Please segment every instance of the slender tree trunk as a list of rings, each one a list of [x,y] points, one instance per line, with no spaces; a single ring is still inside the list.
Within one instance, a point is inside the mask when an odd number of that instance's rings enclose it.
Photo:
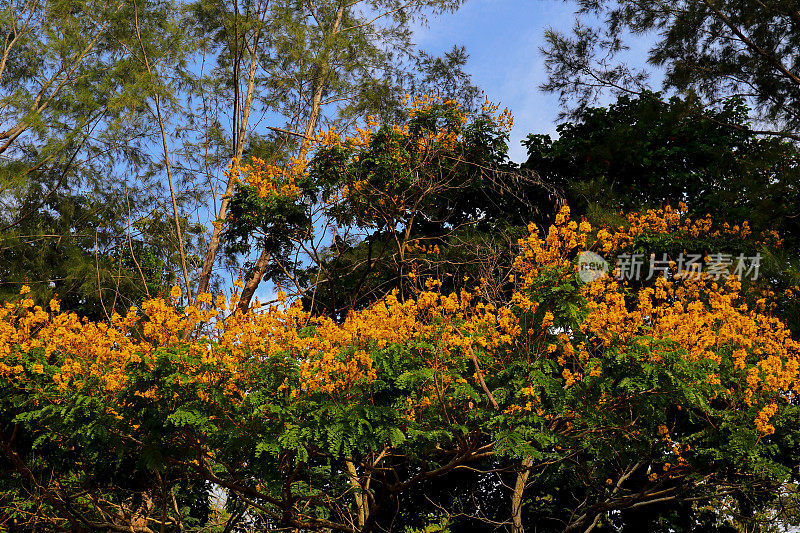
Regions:
[[[178,243],[178,248],[184,281],[186,287],[188,302],[192,304],[192,293],[185,255],[185,250],[174,186],[172,170],[169,157],[169,152],[164,123],[161,111],[160,98],[157,92],[155,98],[158,125],[160,130],[170,193],[173,210],[173,215]],[[149,74],[153,74],[151,68],[149,61],[140,33],[138,14],[138,7],[135,6],[134,14],[137,37],[142,51],[144,63]]]
[[[359,481],[356,469],[354,463],[350,460],[345,460],[350,482],[354,490],[354,496],[357,513],[357,522],[356,524],[359,530],[363,529],[366,521],[367,508],[363,491],[363,487]]]
[[[522,462],[522,469],[518,474],[511,498],[511,503],[512,533],[524,533],[524,529],[522,523],[522,499],[532,463],[532,458],[526,457]]]
[[[310,142],[317,124],[321,108],[322,98],[326,86],[329,66],[327,63],[324,71],[315,87],[308,121],[306,125],[304,136],[299,152],[299,157],[305,157],[310,146]],[[239,305],[240,309],[246,309],[249,307],[250,299],[261,281],[266,268],[260,269],[256,267],[246,282]],[[330,35],[335,35],[339,32],[345,8],[343,4],[337,9],[336,18]],[[257,265],[264,257],[266,252],[262,251]]]
[[[239,309],[245,312],[249,309],[250,303],[259,283],[267,269],[272,255],[265,249],[263,249],[251,272],[251,277],[246,280],[238,305]],[[259,280],[254,283],[253,280]]]
[[[198,282],[198,294],[208,292],[213,268],[222,237],[224,221],[227,215],[227,211],[236,183],[233,177],[229,177],[224,194],[222,198],[217,216],[201,270]],[[258,45],[258,33],[253,40],[247,90],[239,126],[234,126],[235,143],[233,156],[235,165],[240,164],[244,148],[244,143],[254,91],[254,85],[257,69],[257,60],[256,53]]]
[[[173,183],[172,170],[169,159],[165,130],[161,113],[160,102],[158,95],[155,96],[158,121],[162,137],[162,141],[171,199],[173,210],[173,214],[178,242],[178,246],[182,272],[184,277],[184,281],[186,288],[188,301],[191,305],[192,299],[192,291],[186,262],[184,244],[181,228],[175,192]]]

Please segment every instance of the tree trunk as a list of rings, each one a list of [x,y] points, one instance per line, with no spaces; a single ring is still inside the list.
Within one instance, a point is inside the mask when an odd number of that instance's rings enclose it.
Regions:
[[[512,533],[524,533],[524,529],[522,525],[522,499],[532,463],[532,458],[526,457],[522,462],[522,470],[518,473],[515,485],[512,493],[511,502]]]
[[[345,460],[350,482],[354,490],[354,496],[357,512],[357,519],[356,524],[359,530],[363,529],[366,522],[367,508],[368,507],[362,485],[360,484],[354,463],[350,460]]]
[[[309,147],[317,122],[320,113],[322,98],[326,84],[329,65],[327,65],[317,84],[314,91],[311,108],[303,139],[299,153],[299,157],[305,157]],[[250,300],[261,280],[266,269],[266,264],[263,269],[255,268],[252,277],[248,279],[243,290],[239,304],[240,309],[245,309],[249,308]],[[340,28],[345,7],[342,4],[337,10],[336,18],[332,30],[332,35],[337,34]],[[269,259],[269,254],[263,249],[257,264],[260,263],[265,256]]]
[[[209,288],[211,275],[216,257],[222,238],[223,226],[227,213],[228,206],[236,184],[233,178],[229,177],[224,194],[222,198],[216,220],[198,281],[198,294],[209,292]],[[239,126],[234,124],[235,148],[233,156],[235,166],[240,163],[244,147],[244,142],[254,91],[254,85],[257,68],[257,62],[256,53],[258,45],[258,34],[255,34],[253,41],[248,81],[248,86]],[[236,82],[238,88],[238,79]]]
[[[250,302],[269,264],[271,254],[266,250],[263,249],[251,272],[251,276],[246,281],[237,307],[242,311],[246,313],[249,308]]]

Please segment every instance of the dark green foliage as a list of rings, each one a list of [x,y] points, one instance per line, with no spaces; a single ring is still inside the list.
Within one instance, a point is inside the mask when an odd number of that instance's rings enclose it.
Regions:
[[[123,216],[125,199],[113,194],[98,193],[94,198],[57,192],[50,195],[44,205],[37,208],[43,191],[34,185],[21,204],[22,210],[31,214],[13,228],[6,231],[0,241],[0,277],[4,281],[0,288],[0,299],[11,300],[23,284],[28,283],[39,301],[47,301],[58,293],[63,307],[97,320],[114,311],[123,313],[132,305],[136,305],[149,293],[156,294],[172,282],[169,271],[169,243],[159,242],[149,230],[155,229],[144,220],[130,228]],[[133,232],[129,239],[129,228]]]
[[[728,100],[720,111],[706,108],[692,99],[661,99],[660,95],[647,93],[638,98],[624,96],[607,108],[589,108],[581,112],[574,122],[566,122],[558,126],[559,138],[553,139],[546,135],[530,135],[526,141],[529,157],[524,166],[537,172],[546,181],[561,188],[565,192],[568,204],[580,213],[591,213],[599,219],[607,219],[608,211],[636,209],[685,202],[694,215],[710,214],[716,219],[737,223],[746,219],[756,230],[775,229],[790,243],[796,243],[800,237],[800,227],[794,214],[800,206],[798,151],[794,145],[774,139],[764,139],[747,132],[747,109],[738,99]]]
[[[4,123],[0,136],[0,278],[0,297],[8,298],[26,280],[42,301],[58,293],[66,308],[97,318],[139,303],[144,295],[157,293],[171,278],[177,246],[155,205],[159,200],[158,185],[152,178],[160,169],[159,163],[148,159],[145,150],[155,131],[148,103],[156,92],[164,102],[172,99],[158,78],[148,73],[143,55],[158,57],[159,67],[175,66],[181,62],[182,34],[176,26],[174,5],[168,1],[134,2],[54,1],[21,4],[7,3],[0,9],[0,20],[4,29],[3,55],[9,58],[0,65],[0,94]]]
[[[697,94],[707,106],[714,107],[729,96],[742,96],[757,112],[755,129],[798,140],[797,130],[800,120],[797,103],[800,92],[797,46],[800,39],[800,19],[795,0],[723,0],[679,1],[668,4],[649,0],[633,4],[617,0],[576,0],[580,13],[570,36],[550,29],[545,33],[547,44],[543,49],[549,78],[542,88],[558,94],[563,104],[575,104],[571,110],[582,111],[606,90],[622,94],[632,92],[639,93],[648,87],[649,70],[625,63],[631,35],[649,40],[648,63],[663,70],[663,88],[685,95]]]

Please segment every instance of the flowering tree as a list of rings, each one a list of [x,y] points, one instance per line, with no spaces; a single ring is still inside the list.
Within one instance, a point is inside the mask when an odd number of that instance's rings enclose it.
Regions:
[[[471,113],[452,100],[427,95],[410,101],[406,117],[397,124],[382,124],[370,115],[351,137],[331,128],[308,140],[309,150],[280,164],[255,158],[245,165],[233,164],[229,172],[236,186],[226,224],[226,237],[230,251],[245,252],[255,245],[271,254],[269,263],[264,263],[264,275],[303,295],[312,308],[341,317],[350,309],[364,307],[397,288],[402,301],[418,273],[436,271],[460,278],[469,262],[474,263],[475,251],[465,251],[466,231],[507,240],[497,228],[498,220],[516,218],[519,225],[529,220],[518,215],[528,205],[510,192],[523,183],[532,189],[538,182],[506,160],[508,134],[511,124],[511,113],[487,102],[478,113]],[[246,284],[240,304],[244,311],[249,306],[255,285]],[[504,245],[506,264],[513,255]]]
[[[145,531],[291,527],[302,530],[373,531],[414,524],[430,509],[456,524],[504,523],[517,532],[525,527],[569,531],[630,522],[638,509],[679,510],[694,524],[714,524],[738,515],[755,519],[752,508],[784,495],[795,458],[799,343],[770,310],[769,279],[759,284],[680,271],[675,263],[650,282],[626,283],[609,275],[584,284],[576,274],[575,253],[591,248],[611,258],[649,242],[667,242],[702,234],[715,239],[750,237],[747,225],[716,228],[709,219],[690,220],[670,209],[630,215],[622,227],[597,229],[571,220],[565,207],[544,236],[532,225],[506,275],[513,288],[501,305],[482,299],[480,285],[445,295],[437,278],[418,279],[419,290],[402,301],[393,294],[339,321],[313,315],[287,300],[262,312],[237,310],[237,297],[200,295],[196,306],[177,308],[178,288],[104,324],[60,312],[57,300],[45,311],[24,294],[0,310],[1,444],[3,448],[2,519],[6,524],[37,529]],[[426,487],[438,487],[424,506],[405,507]],[[797,299],[797,289],[782,297]]]
[[[400,300],[420,285],[417,278],[434,276],[443,281],[446,293],[461,289],[464,274],[497,282],[493,268],[514,258],[509,244],[516,241],[505,229],[515,223],[523,228],[534,211],[528,201],[514,193],[524,186],[541,193],[547,189],[531,172],[521,170],[507,160],[507,140],[513,120],[508,110],[488,102],[472,113],[454,101],[428,95],[409,101],[408,116],[398,124],[381,125],[371,116],[356,137],[342,137],[333,130],[321,138],[319,148],[310,163],[309,176],[320,186],[327,218],[335,223],[332,229],[337,236],[327,254],[307,271],[308,291],[316,310],[343,316],[351,309],[364,307],[396,289]]]

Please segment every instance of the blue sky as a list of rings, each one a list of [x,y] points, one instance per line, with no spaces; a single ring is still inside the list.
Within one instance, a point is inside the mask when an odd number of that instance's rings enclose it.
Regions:
[[[526,152],[519,142],[530,133],[546,133],[556,136],[555,120],[560,108],[556,95],[544,93],[538,88],[546,79],[543,56],[539,50],[544,44],[544,31],[550,27],[568,34],[575,21],[575,3],[558,0],[467,0],[461,9],[454,13],[431,18],[427,27],[418,27],[415,32],[416,44],[430,54],[441,54],[451,49],[454,44],[465,45],[470,56],[466,71],[473,75],[473,82],[484,91],[490,100],[510,109],[516,117],[510,145],[510,158],[519,163],[526,159]],[[644,65],[649,37],[632,38],[632,49],[625,54],[626,60],[633,65]],[[599,104],[609,104],[610,98],[604,98]]]
[[[454,44],[465,45],[470,56],[466,69],[473,77],[473,83],[483,89],[489,99],[511,109],[515,117],[510,146],[511,159],[518,162],[524,161],[526,154],[519,142],[529,133],[555,133],[555,119],[559,109],[556,95],[542,93],[538,87],[546,78],[543,56],[538,48],[544,44],[544,32],[548,27],[568,31],[574,23],[574,4],[555,0],[468,0],[458,12],[432,18],[426,27],[417,28],[415,35],[417,45],[428,53],[440,54],[450,49]]]

